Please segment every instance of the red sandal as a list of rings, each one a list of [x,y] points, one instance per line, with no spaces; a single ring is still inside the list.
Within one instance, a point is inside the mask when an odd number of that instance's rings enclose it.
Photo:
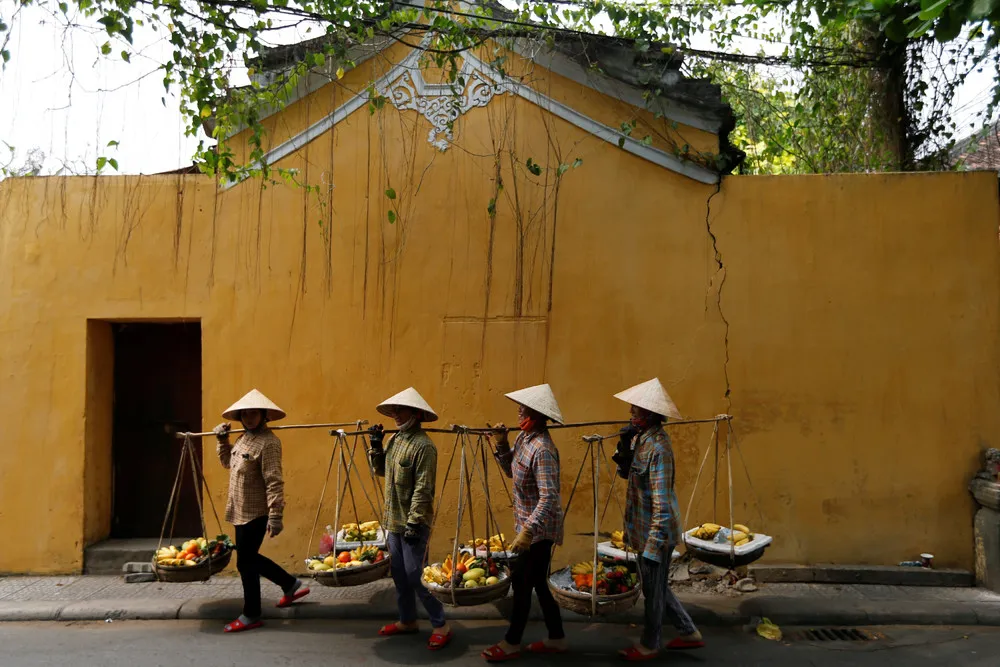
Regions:
[[[452,631],[449,630],[447,634],[441,634],[438,630],[434,630],[430,637],[427,645],[429,650],[440,650],[446,647],[452,639],[453,635]]]
[[[635,646],[619,651],[619,655],[626,661],[648,661],[656,658],[660,655],[658,651],[647,653],[640,652]]]
[[[672,640],[667,644],[667,648],[671,650],[688,650],[702,648],[706,645],[703,640],[691,640],[680,638],[679,637]]]
[[[388,637],[400,635],[409,635],[416,634],[420,631],[418,628],[408,629],[401,628],[397,622],[383,626],[378,632],[379,636]]]
[[[536,654],[560,654],[565,653],[569,650],[549,646],[542,641],[538,641],[528,645],[525,650],[528,652]]]
[[[248,624],[244,624],[241,620],[237,619],[224,627],[224,633],[236,633],[263,627],[263,622],[259,620],[252,622]]]
[[[291,595],[283,595],[278,602],[276,606],[279,608],[283,608],[291,606],[296,601],[304,597],[310,593],[310,588],[303,585]]]
[[[493,663],[497,663],[517,659],[521,657],[521,651],[504,652],[498,645],[494,645],[481,652],[482,657],[488,662]]]

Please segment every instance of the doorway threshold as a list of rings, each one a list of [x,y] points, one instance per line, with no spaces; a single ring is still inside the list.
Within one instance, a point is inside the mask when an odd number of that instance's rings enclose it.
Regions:
[[[123,566],[129,562],[150,562],[159,544],[159,538],[132,538],[128,539],[111,539],[96,543],[85,548],[83,574],[103,575],[122,574]],[[171,544],[179,545],[192,538],[188,537],[176,537],[164,542],[164,546]]]

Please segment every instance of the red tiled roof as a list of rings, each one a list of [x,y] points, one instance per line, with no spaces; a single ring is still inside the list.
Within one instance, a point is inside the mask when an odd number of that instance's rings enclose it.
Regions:
[[[955,152],[956,156],[956,164],[959,169],[966,170],[1000,170],[1000,124],[996,124],[978,132],[965,140],[959,141]]]

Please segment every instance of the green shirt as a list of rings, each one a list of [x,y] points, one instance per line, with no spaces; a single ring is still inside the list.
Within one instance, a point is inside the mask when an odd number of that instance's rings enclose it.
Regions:
[[[383,527],[387,532],[402,533],[407,523],[431,525],[432,521],[436,479],[437,451],[429,436],[421,429],[393,435],[387,445],[383,456],[372,456],[372,462],[377,474],[385,478],[385,501]]]

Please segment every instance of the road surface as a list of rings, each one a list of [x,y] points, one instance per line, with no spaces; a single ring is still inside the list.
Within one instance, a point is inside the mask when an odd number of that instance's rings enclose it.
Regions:
[[[109,622],[0,623],[0,666],[5,667],[237,667],[275,667],[289,665],[304,667],[414,665],[446,664],[483,666],[479,652],[502,636],[504,626],[495,622],[465,622],[457,626],[456,641],[442,652],[430,652],[424,647],[428,635],[384,639],[373,636],[377,628],[368,621],[272,621],[264,628],[240,635],[222,635],[220,623],[203,621],[117,621]],[[699,651],[665,655],[650,664],[696,667],[704,665],[789,667],[847,665],[860,667],[995,666],[1000,664],[1000,628],[892,627],[878,629],[887,639],[868,642],[813,642],[794,640],[781,643],[769,642],[745,630],[709,628],[705,633],[709,647]],[[574,649],[568,656],[528,657],[517,663],[527,665],[580,666],[618,664],[614,651],[629,644],[639,631],[626,625],[573,625],[566,627]],[[527,640],[537,639],[543,630],[541,624],[529,626]]]

